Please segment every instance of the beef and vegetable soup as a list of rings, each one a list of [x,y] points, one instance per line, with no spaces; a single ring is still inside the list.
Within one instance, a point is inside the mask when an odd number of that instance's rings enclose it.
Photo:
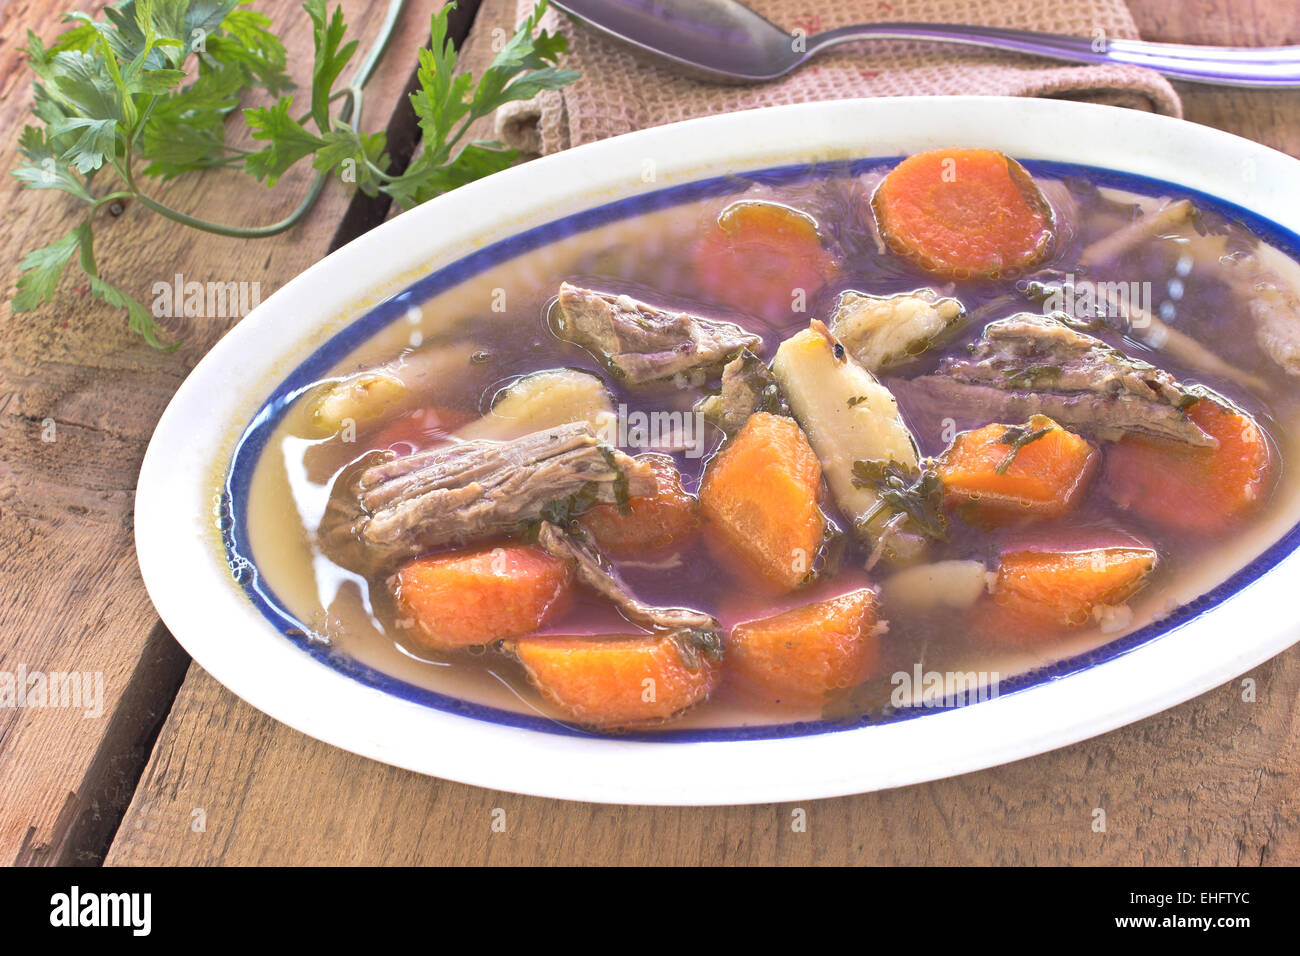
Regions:
[[[734,189],[597,225],[502,262],[409,309],[293,402],[262,453],[248,496],[249,546],[263,578],[316,641],[340,656],[459,699],[604,730],[872,719],[907,708],[995,695],[1003,681],[1104,646],[1174,614],[1236,573],[1296,523],[1300,496],[1284,468],[1296,433],[1300,340],[1296,263],[1237,221],[1171,189],[1158,196],[1069,167],[1026,168],[995,151],[948,148],[893,161],[734,181]]]

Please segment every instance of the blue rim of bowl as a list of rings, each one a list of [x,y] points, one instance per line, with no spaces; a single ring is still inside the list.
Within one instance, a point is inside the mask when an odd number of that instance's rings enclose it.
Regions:
[[[416,305],[494,266],[548,244],[615,221],[693,201],[730,194],[745,184],[783,185],[835,174],[856,175],[898,163],[900,156],[775,167],[714,177],[639,194],[569,215],[500,240],[435,271],[372,308],[317,349],[277,386],[248,424],[237,443],[223,484],[222,534],[231,573],[250,601],[278,632],[316,660],[365,685],[400,698],[458,716],[547,733],[605,738],[609,736],[536,713],[519,712],[467,701],[404,681],[309,639],[310,629],[287,609],[260,574],[247,537],[247,506],[252,477],[267,441],[294,401],[354,350]],[[1300,546],[1299,523],[1258,556],[1219,585],[1160,620],[1092,650],[998,682],[998,698],[1088,670],[1171,633],[1250,586]],[[1300,259],[1300,236],[1254,212],[1205,193],[1159,179],[1079,164],[1029,160],[1021,162],[1030,172],[1051,178],[1082,177],[1099,186],[1113,186],[1152,196],[1180,195],[1238,222],[1291,257]],[[890,714],[839,720],[828,719],[727,727],[696,727],[617,734],[616,739],[662,743],[774,739],[843,731],[886,724],[979,704],[977,700],[897,710]]]

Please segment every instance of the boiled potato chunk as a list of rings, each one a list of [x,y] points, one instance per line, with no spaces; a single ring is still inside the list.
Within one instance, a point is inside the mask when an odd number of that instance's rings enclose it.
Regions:
[[[391,371],[380,369],[361,372],[331,383],[322,392],[313,411],[312,420],[314,425],[324,433],[335,433],[351,422],[363,426],[378,420],[391,411],[397,411],[408,403],[410,391],[405,382]]]
[[[517,380],[500,393],[488,414],[456,431],[456,437],[463,439],[511,440],[549,427],[581,421],[591,424],[597,435],[611,436],[616,428],[616,415],[610,394],[599,377],[588,372],[565,368],[532,373]]]
[[[392,361],[323,383],[313,399],[311,418],[313,427],[322,434],[335,434],[349,425],[363,427],[431,401],[434,395],[471,369],[471,357],[478,348],[469,342],[450,345],[432,345],[410,352]]]
[[[900,364],[922,353],[943,339],[961,323],[965,316],[964,308],[957,299],[942,296],[933,289],[925,288],[909,293],[886,296],[877,296],[849,290],[840,295],[831,322],[831,331],[855,359],[871,372],[878,372]]]
[[[876,490],[854,484],[854,463],[858,461],[894,461],[911,470],[918,468],[918,453],[914,439],[901,418],[895,397],[865,368],[848,355],[819,322],[784,341],[776,353],[772,368],[795,416],[816,453],[831,492],[840,510],[856,523],[875,510],[878,500]]]
[[[884,605],[892,611],[921,612],[943,608],[963,609],[971,606],[989,590],[993,576],[982,562],[974,560],[945,560],[923,564],[902,570],[885,579],[881,586]]]

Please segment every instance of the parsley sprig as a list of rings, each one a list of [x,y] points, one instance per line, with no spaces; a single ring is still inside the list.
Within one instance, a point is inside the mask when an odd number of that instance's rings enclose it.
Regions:
[[[855,487],[873,490],[879,498],[874,507],[857,521],[860,527],[870,529],[881,514],[906,516],[917,531],[932,539],[944,540],[948,533],[948,522],[943,509],[944,485],[936,471],[926,463],[916,469],[911,469],[894,460],[857,460],[852,465],[852,482]]]
[[[1011,426],[1006,429],[999,440],[1000,444],[1008,446],[1008,450],[995,467],[995,473],[1000,475],[1005,474],[1014,462],[1022,448],[1050,434],[1057,427],[1053,423],[1045,427],[1032,428],[1031,424]]]
[[[29,30],[26,53],[35,77],[34,124],[25,127],[18,143],[23,162],[12,172],[27,188],[60,190],[83,206],[86,217],[67,234],[23,257],[11,311],[27,312],[52,299],[61,277],[74,257],[89,279],[91,295],[127,313],[129,327],[162,349],[161,329],[144,304],[100,275],[94,252],[93,217],[104,205],[130,199],[180,224],[227,236],[251,239],[279,234],[299,222],[315,202],[328,176],[336,174],[368,195],[387,194],[405,209],[512,164],[518,155],[495,141],[466,140],[471,125],[504,104],[573,83],[578,74],[556,64],[568,47],[564,38],[536,28],[547,3],[541,0],[479,78],[456,70],[457,54],[447,34],[451,3],[432,16],[430,48],[420,50],[419,90],[410,97],[423,135],[422,150],[403,172],[391,169],[384,134],[360,132],[362,93],[402,9],[404,0],[392,0],[380,35],[344,86],[339,81],[358,49],[337,6],[331,15],[324,0],[302,3],[313,25],[314,56],[311,85],[297,107],[285,50],[268,17],[247,7],[250,0],[126,0],[105,10],[100,21],[80,12],[64,16],[70,27],[48,48]],[[271,187],[292,167],[308,158],[318,175],[297,209],[282,221],[264,226],[231,225],[203,220],[159,202],[142,184],[220,168],[240,169]],[[229,121],[242,118],[258,148],[241,148],[227,139]],[[268,106],[244,107],[254,92],[274,98]]]

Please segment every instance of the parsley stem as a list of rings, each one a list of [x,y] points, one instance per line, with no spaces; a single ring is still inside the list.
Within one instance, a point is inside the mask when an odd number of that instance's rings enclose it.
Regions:
[[[454,135],[450,142],[446,144],[445,150],[448,158],[452,158],[452,152],[457,145],[471,126],[477,119],[481,118],[471,111]]]
[[[348,95],[349,91],[347,87],[332,91],[328,101],[332,103],[339,98]],[[305,125],[308,121],[312,119],[312,114],[311,110],[307,110],[297,118],[297,122],[301,125]]]
[[[405,0],[391,0],[388,9],[376,39],[359,65],[350,85],[358,90],[365,85],[383,53],[394,31],[405,4]]]
[[[258,227],[232,226],[201,219],[171,208],[138,191],[134,193],[136,199],[144,206],[159,214],[180,224],[220,235],[237,238],[264,238],[283,232],[300,222],[314,205],[324,187],[327,174],[321,173],[316,176],[299,206],[287,217],[273,224]]]
[[[140,116],[130,137],[133,146],[140,138],[156,105],[160,98],[158,95],[152,95]]]
[[[134,198],[136,193],[129,191],[116,191],[108,194],[92,201],[92,208],[98,208],[103,205],[110,203],[117,200]]]

